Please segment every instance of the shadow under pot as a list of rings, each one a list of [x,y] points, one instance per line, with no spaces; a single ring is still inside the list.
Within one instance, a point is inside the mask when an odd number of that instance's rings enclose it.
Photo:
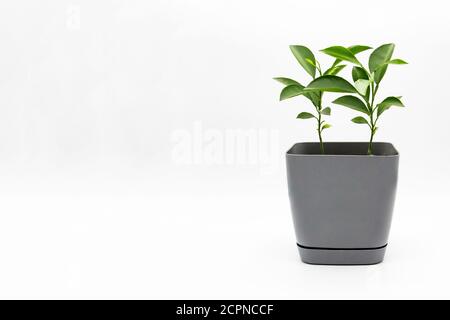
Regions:
[[[363,265],[379,263],[383,261],[387,245],[397,186],[399,154],[391,143],[373,143],[373,155],[367,155],[367,143],[332,143],[324,143],[325,154],[321,154],[319,143],[297,143],[286,154],[289,196],[298,249],[303,262],[311,264],[344,265]]]

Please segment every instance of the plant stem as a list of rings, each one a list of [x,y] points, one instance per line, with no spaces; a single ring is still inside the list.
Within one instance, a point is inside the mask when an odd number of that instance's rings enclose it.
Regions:
[[[368,148],[367,154],[372,156],[373,152],[373,139],[375,134],[376,128],[373,119],[373,113],[375,112],[374,103],[376,94],[378,90],[378,85],[374,85],[372,82],[370,89],[371,87],[371,101],[369,106],[370,116],[370,125],[369,125],[371,132]]]
[[[322,100],[323,92],[319,92],[319,100],[318,105],[316,108],[318,115],[317,119],[318,123],[317,132],[318,130],[319,142],[320,146],[321,154],[324,154],[325,153],[324,148],[322,137],[322,132],[321,128],[322,122],[321,118],[322,116],[321,112],[322,110]],[[320,76],[322,76],[322,71],[320,65],[320,64],[316,59],[316,67],[318,71]]]
[[[321,126],[322,122],[321,118],[322,116],[321,112],[322,108],[322,92],[320,92],[319,96],[318,115],[318,119],[317,117],[318,123],[318,127],[317,129],[319,138],[321,154],[323,154],[325,153],[324,148],[322,137]]]
[[[320,149],[322,154],[326,153],[324,151],[324,149],[323,142],[321,132],[321,114],[319,110],[318,117],[318,128],[317,128],[320,144]]]
[[[374,132],[373,125],[371,125],[371,132],[369,144],[368,149],[368,155],[372,155],[373,154],[372,149],[372,143],[375,131]]]
[[[368,150],[368,154],[371,155],[373,154],[373,140],[376,130],[376,123],[378,119],[373,120],[373,112],[375,112],[375,110],[373,110],[370,116],[370,126],[371,132],[369,144]]]

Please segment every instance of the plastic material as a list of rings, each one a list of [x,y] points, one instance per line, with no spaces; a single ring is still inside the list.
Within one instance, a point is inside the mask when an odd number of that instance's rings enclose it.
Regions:
[[[314,249],[298,246],[299,253],[303,262],[311,264],[336,265],[361,265],[376,264],[383,261],[386,249],[387,246],[373,249],[347,249],[343,250],[335,249]]]
[[[335,264],[339,265],[356,264],[373,264],[383,261],[390,228],[396,192],[399,154],[390,143],[373,143],[373,155],[366,155],[367,143],[325,143],[325,155],[320,154],[319,143],[297,143],[287,153],[287,170],[289,194],[296,237],[302,261],[312,264]]]

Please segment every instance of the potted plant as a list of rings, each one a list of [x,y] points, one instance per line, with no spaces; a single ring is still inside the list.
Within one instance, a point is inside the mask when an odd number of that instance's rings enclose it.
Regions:
[[[310,100],[316,109],[315,114],[303,112],[296,116],[301,119],[316,119],[319,142],[296,143],[286,154],[289,195],[298,248],[303,262],[314,264],[334,264],[339,265],[372,264],[381,262],[384,258],[390,227],[396,191],[399,155],[392,144],[373,141],[380,117],[384,112],[393,106],[404,107],[399,96],[391,96],[377,102],[377,95],[380,84],[390,64],[407,64],[402,59],[392,59],[395,44],[385,44],[372,51],[366,68],[356,57],[358,53],[373,49],[367,46],[354,46],[350,47],[334,46],[320,51],[335,58],[334,63],[324,73],[310,50],[303,46],[291,46],[291,50],[302,67],[313,79],[306,87],[294,80],[287,78],[274,78],[285,85],[280,96],[280,100],[302,95]],[[330,126],[323,121],[322,115],[330,115],[331,108],[322,108],[324,92],[344,93],[332,103],[350,108],[362,114],[352,119],[354,123],[367,125],[370,132],[369,142],[322,142],[322,131]],[[345,66],[345,62],[353,65],[351,72],[352,83],[337,75]]]

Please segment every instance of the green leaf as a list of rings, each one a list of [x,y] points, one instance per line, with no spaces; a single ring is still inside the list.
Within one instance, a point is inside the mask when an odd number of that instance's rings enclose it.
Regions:
[[[354,45],[347,48],[349,51],[355,55],[362,52],[367,50],[372,49],[372,47],[363,45]]]
[[[376,69],[376,70],[380,70],[383,66],[387,67],[387,65],[392,64],[397,65],[401,65],[408,64],[407,62],[401,59],[394,59],[392,60],[391,60],[383,64]]]
[[[390,96],[392,97],[388,97],[381,102],[381,103],[377,105],[377,116],[379,117],[383,112],[387,110],[391,107],[393,106],[404,107],[403,103],[401,101],[398,97],[394,97]]]
[[[351,62],[355,64],[361,65],[361,64],[350,50],[342,46],[334,46],[327,48],[320,51],[322,52],[333,57],[337,58],[337,59]]]
[[[374,50],[370,56],[369,61],[369,69],[372,73],[373,72],[379,67],[386,63],[391,59],[395,46],[394,44],[386,44],[381,46]]]
[[[312,102],[315,107],[319,106],[320,98],[318,93],[313,91],[311,92],[305,92],[304,95],[306,97]]]
[[[374,50],[370,56],[369,61],[369,68],[370,72],[374,72],[374,77],[376,84],[380,83],[386,72],[388,66],[387,62],[391,60],[392,55],[394,51],[395,45],[393,44],[386,44],[381,46]]]
[[[365,96],[367,92],[367,90],[370,84],[370,81],[365,79],[360,79],[355,82],[355,87],[359,93],[363,96]]]
[[[325,75],[314,80],[304,89],[307,91],[315,90],[333,92],[353,93],[357,93],[356,88],[343,78],[337,76],[331,75]]]
[[[369,78],[369,77],[364,69],[360,67],[356,66],[355,65],[352,69],[352,77],[354,82],[355,82],[360,79],[363,79],[368,80]]]
[[[308,119],[315,118],[315,116],[308,112],[300,112],[302,113],[298,114],[297,118],[300,119]]]
[[[304,94],[304,87],[300,85],[293,84],[286,87],[281,91],[280,97],[280,101],[281,101],[300,95]]]
[[[371,49],[372,49],[371,47],[362,45],[354,45],[347,48],[353,55],[355,55],[366,50]],[[337,59],[336,59],[333,64],[331,68],[329,70],[339,65],[342,61],[343,60]],[[331,74],[329,73],[324,73],[327,74]],[[335,74],[337,74],[336,72]]]
[[[369,115],[369,112],[366,106],[363,101],[362,101],[358,98],[354,96],[348,95],[339,98],[333,101],[334,104],[336,104],[344,106],[357,111],[362,112],[368,115]]]
[[[369,76],[364,68],[359,67],[355,66],[352,70],[352,78],[355,83],[355,87],[357,88],[360,93],[365,91],[364,95],[364,99],[369,102],[370,95],[370,91],[366,89],[369,87],[365,87],[367,83],[370,85],[370,83]]]
[[[321,110],[321,114],[326,115],[331,115],[331,108],[329,107],[327,107]]]
[[[314,62],[316,61],[314,56],[313,54],[307,47],[299,45],[291,45],[290,48],[291,51],[297,60],[309,75],[310,74],[314,79],[315,77],[316,70],[315,63],[312,65],[306,60],[308,59]]]
[[[324,124],[321,129],[322,132],[325,128],[326,129],[332,127],[330,124]]]
[[[369,125],[368,121],[363,117],[359,116],[354,118],[351,121],[358,124],[365,124]]]
[[[308,58],[304,59],[311,65],[315,67],[316,69],[317,67],[315,61],[312,60]]]
[[[401,65],[407,64],[409,63],[401,59],[393,59],[389,61],[388,60],[388,64],[392,64]]]
[[[330,68],[330,69],[335,67],[339,65],[342,61],[343,60],[337,59],[336,59]]]
[[[325,71],[324,75],[337,75],[340,71],[346,67],[346,65],[337,65],[335,66],[333,68],[333,66],[329,68],[329,69]]]
[[[300,84],[300,83],[292,79],[288,78],[280,77],[273,78],[273,79],[287,86],[292,85],[296,85],[304,87]]]
[[[314,105],[314,106],[318,106],[319,104],[319,97],[318,93],[314,92],[304,92],[304,86],[299,83],[296,81],[288,78],[284,78],[280,77],[281,78],[273,78],[283,84],[287,85],[281,92],[280,97],[280,101],[288,99],[296,96],[303,95],[311,101]]]

